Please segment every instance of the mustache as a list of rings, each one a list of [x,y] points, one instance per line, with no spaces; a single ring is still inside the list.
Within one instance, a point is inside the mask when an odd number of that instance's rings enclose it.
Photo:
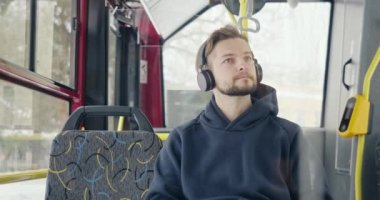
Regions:
[[[242,78],[248,78],[252,80],[254,80],[254,76],[250,74],[246,73],[240,73],[242,74],[235,75],[233,78],[234,81]]]

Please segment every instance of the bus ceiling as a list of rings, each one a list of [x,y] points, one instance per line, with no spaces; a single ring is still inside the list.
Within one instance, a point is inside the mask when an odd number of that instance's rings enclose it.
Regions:
[[[185,26],[203,12],[207,10],[211,7],[224,1],[228,2],[229,5],[235,4],[229,2],[239,2],[239,0],[196,0],[192,0],[190,4],[188,0],[106,0],[107,3],[112,10],[111,23],[110,22],[111,29],[117,36],[118,32],[118,25],[117,21],[132,26],[138,26],[139,22],[139,15],[136,11],[143,8],[147,14],[158,34],[165,40],[170,37]],[[290,6],[294,7],[299,2],[321,2],[332,1],[330,0],[253,0],[257,5],[265,3],[276,2],[281,2],[285,3],[288,2]]]

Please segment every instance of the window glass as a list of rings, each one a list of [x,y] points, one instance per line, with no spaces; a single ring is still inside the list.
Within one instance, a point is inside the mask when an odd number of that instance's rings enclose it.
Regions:
[[[307,3],[299,3],[296,9],[291,9],[287,3],[267,3],[261,11],[253,16],[259,20],[262,29],[257,33],[248,33],[250,45],[264,72],[263,83],[276,88],[279,106],[279,116],[295,122],[302,126],[313,127],[320,127],[323,95],[325,66],[327,51],[330,10],[330,3],[323,2]],[[223,5],[217,5],[202,14],[183,29],[164,43],[163,52],[163,66],[165,95],[166,123],[167,127],[174,127],[196,116],[202,110],[209,100],[210,93],[200,92],[196,83],[195,56],[199,47],[214,30],[232,23]],[[250,28],[254,28],[253,22],[249,22]]]
[[[107,83],[108,89],[108,95],[107,93],[108,99],[108,105],[115,105],[115,82],[116,76],[115,78],[116,60],[116,43],[117,39],[115,34],[110,30],[112,29],[108,29],[108,85]],[[108,129],[111,130],[116,130],[117,124],[116,125],[117,120],[115,120],[115,117],[108,117]]]
[[[36,51],[36,72],[57,82],[73,87],[75,81],[70,79],[70,66],[74,72],[74,65],[70,65],[70,43],[71,39],[70,37],[71,33],[72,5],[71,0],[39,0],[37,7],[37,30]]]
[[[109,29],[108,30],[108,105],[115,105],[115,76],[116,58],[116,43],[117,39],[114,33]]]
[[[0,159],[2,163],[0,166],[0,173],[7,172],[36,169],[48,168],[50,147],[53,137],[59,133],[68,117],[69,111],[69,102],[35,91],[1,80],[0,81],[0,113],[2,113],[0,116]]]
[[[30,13],[30,6],[29,1],[25,0],[0,0],[0,25],[1,29],[0,34],[0,59],[14,64],[23,67],[27,68],[28,66],[29,52],[28,54],[29,40],[29,29],[30,23],[29,19]]]

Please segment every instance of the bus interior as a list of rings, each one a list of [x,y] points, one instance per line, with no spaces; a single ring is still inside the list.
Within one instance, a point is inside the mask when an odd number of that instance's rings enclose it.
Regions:
[[[299,124],[311,146],[324,164],[329,190],[333,198],[339,200],[380,199],[380,123],[380,90],[380,70],[375,70],[380,61],[380,0],[148,0],[0,0],[0,199],[44,199],[49,162],[49,154],[54,137],[60,133],[70,114],[82,106],[106,105],[139,108],[149,120],[155,132],[164,141],[173,128],[197,116],[205,108],[213,93],[199,91],[196,81],[195,58],[199,47],[215,29],[231,24],[245,32],[251,48],[263,69],[263,83],[276,88],[279,107],[279,116]],[[118,117],[87,119],[85,123],[85,130],[115,130],[119,122]],[[359,103],[359,98],[366,97],[367,108],[360,107],[355,110],[348,100],[354,96]],[[356,133],[354,128],[348,126],[349,120],[356,120],[357,126],[365,126],[365,133]],[[251,7],[251,15],[241,11],[243,4]]]

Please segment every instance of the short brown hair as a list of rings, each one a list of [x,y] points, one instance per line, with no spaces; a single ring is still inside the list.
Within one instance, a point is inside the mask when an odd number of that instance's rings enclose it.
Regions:
[[[206,58],[206,64],[207,62],[207,58],[215,47],[218,42],[222,41],[227,39],[240,38],[248,42],[247,38],[242,35],[236,28],[231,25],[226,25],[225,27],[215,30],[203,44],[202,44],[197,53],[196,62],[196,71],[198,72],[203,63],[202,62],[203,58],[202,57]],[[207,45],[203,48],[201,48],[205,45]],[[206,48],[205,49],[205,50],[202,49]],[[205,53],[204,54],[204,55],[201,54]]]

